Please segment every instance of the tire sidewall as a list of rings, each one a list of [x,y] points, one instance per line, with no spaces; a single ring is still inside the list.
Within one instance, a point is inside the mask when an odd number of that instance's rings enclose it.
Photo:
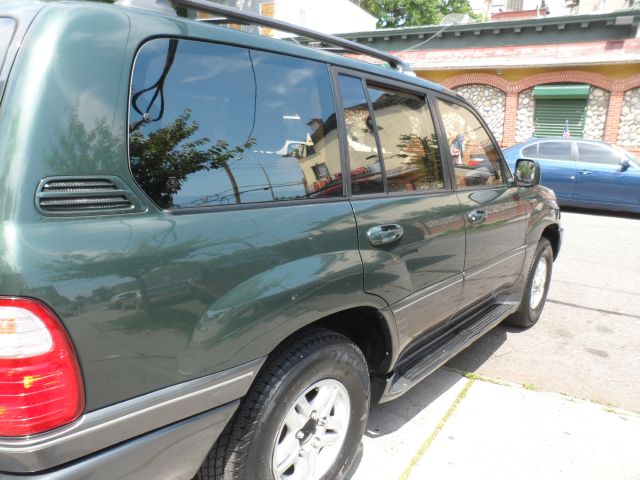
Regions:
[[[553,253],[549,243],[546,239],[539,244],[529,276],[527,280],[526,291],[522,306],[526,313],[527,319],[530,325],[536,323],[545,305],[549,289],[552,272],[553,262]],[[544,290],[542,298],[536,308],[531,308],[531,295],[535,273],[541,258],[545,258],[547,265]]]
[[[343,477],[356,455],[367,421],[369,406],[369,383],[368,372],[360,353],[348,344],[336,344],[321,349],[301,359],[281,380],[270,393],[256,419],[256,430],[247,453],[247,462],[246,479],[272,480],[272,457],[277,435],[285,416],[298,398],[312,385],[318,381],[326,379],[338,380],[348,392],[350,404],[350,414],[348,430],[340,453],[333,466],[323,478],[327,480],[339,479]]]

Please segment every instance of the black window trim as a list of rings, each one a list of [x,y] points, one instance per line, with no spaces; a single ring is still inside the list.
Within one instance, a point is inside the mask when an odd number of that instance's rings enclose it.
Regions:
[[[441,142],[448,145],[445,129],[440,110],[437,104],[437,100],[441,100],[450,103],[456,104],[468,110],[479,122],[484,129],[497,152],[502,174],[503,181],[502,185],[480,185],[460,188],[457,184],[453,162],[449,148],[444,148],[444,155],[447,160],[446,163],[449,167],[450,177],[454,191],[459,191],[464,192],[468,191],[492,189],[503,188],[510,188],[514,186],[513,178],[510,170],[508,167],[501,149],[492,132],[486,123],[471,104],[459,98],[438,92],[434,92],[432,95],[434,105],[437,109],[438,115],[437,115],[440,126]]]
[[[442,146],[439,120],[430,98],[434,90],[412,84],[405,84],[401,82],[361,71],[340,66],[330,65],[335,77],[335,85],[337,92],[334,96],[339,102],[337,109],[338,124],[340,129],[339,135],[342,155],[344,155],[343,164],[343,177],[348,184],[345,188],[346,197],[351,200],[370,199],[389,197],[403,197],[441,194],[454,191],[451,181],[448,163],[442,155],[445,150]],[[376,122],[374,121],[374,132],[381,162],[381,168],[383,172],[384,192],[359,195],[352,195],[351,188],[348,146],[346,136],[346,124],[342,107],[342,98],[337,79],[341,75],[350,76],[362,80],[370,112],[373,116],[373,107],[369,99],[368,88],[378,88],[397,93],[424,99],[432,119],[432,123],[435,130],[440,152],[440,160],[443,173],[444,188],[436,190],[424,190],[393,192],[389,192],[384,163]]]

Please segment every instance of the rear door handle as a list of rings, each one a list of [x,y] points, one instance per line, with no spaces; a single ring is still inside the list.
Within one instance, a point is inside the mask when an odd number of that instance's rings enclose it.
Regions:
[[[394,224],[386,224],[372,227],[367,232],[367,238],[370,244],[374,246],[378,246],[394,242],[400,239],[404,234],[404,229],[400,225]]]
[[[472,211],[468,213],[468,218],[470,222],[472,224],[484,222],[487,218],[487,214],[485,210],[481,209],[477,209]]]
[[[581,173],[583,175],[591,175],[592,173],[592,171],[586,170],[581,170],[580,174]]]

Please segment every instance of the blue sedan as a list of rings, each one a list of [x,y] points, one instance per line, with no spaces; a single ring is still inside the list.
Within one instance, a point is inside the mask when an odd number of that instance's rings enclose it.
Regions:
[[[603,142],[569,138],[540,138],[527,141],[502,150],[512,171],[518,158],[537,159],[541,168],[541,183],[555,191],[559,204],[566,206],[634,212],[640,213],[640,164],[634,156],[622,149]]]

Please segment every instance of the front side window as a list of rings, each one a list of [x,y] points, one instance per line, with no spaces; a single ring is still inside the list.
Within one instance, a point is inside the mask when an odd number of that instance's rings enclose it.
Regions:
[[[578,143],[578,157],[580,162],[605,164],[618,165],[622,159],[622,155],[603,146],[593,144],[581,143]]]
[[[444,188],[444,180],[437,138],[430,113],[425,99],[375,88],[369,88],[369,96],[372,104],[381,146],[389,192],[399,192],[437,190]]]
[[[449,149],[454,166],[457,188],[489,187],[503,185],[503,180],[500,156],[496,147],[492,141],[490,136],[474,114],[468,109],[457,104],[438,99],[438,105],[444,125]]]
[[[165,209],[229,205],[271,201],[342,196],[342,180],[335,111],[327,65],[271,53],[189,40],[157,39],[144,45],[138,55],[133,74],[130,111],[130,161],[132,174],[140,186],[158,206]]]

